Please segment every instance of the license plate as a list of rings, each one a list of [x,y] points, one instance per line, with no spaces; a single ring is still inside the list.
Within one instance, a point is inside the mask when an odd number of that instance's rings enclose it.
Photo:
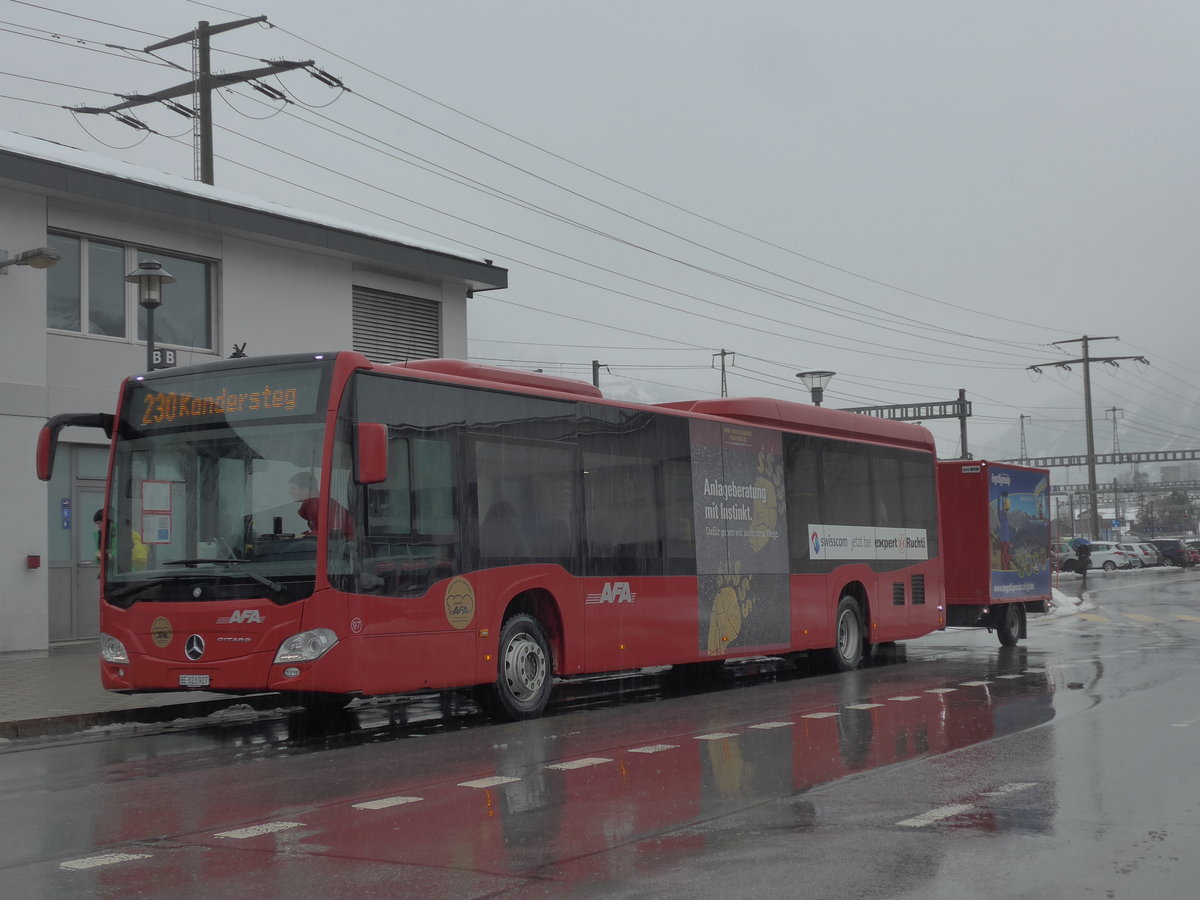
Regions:
[[[179,677],[179,687],[197,688],[208,687],[210,684],[210,675],[206,674],[181,674]]]

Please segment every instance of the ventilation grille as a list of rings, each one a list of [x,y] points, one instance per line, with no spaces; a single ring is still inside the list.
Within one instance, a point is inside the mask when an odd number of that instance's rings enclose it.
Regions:
[[[912,601],[914,605],[924,605],[926,601],[925,575],[921,574],[916,574],[911,577],[912,591]]]
[[[906,594],[905,593],[905,586],[903,582],[893,583],[893,605],[900,606],[905,605]]]
[[[441,304],[430,300],[373,290],[355,286],[353,290],[352,314],[353,320],[353,348],[374,362],[388,363],[421,358],[435,358],[441,356]]]

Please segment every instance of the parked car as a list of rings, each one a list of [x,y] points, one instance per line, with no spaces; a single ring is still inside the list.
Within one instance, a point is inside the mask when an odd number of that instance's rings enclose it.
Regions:
[[[1148,542],[1140,542],[1134,545],[1140,549],[1143,554],[1143,564],[1146,566],[1162,566],[1164,563],[1164,557],[1160,550],[1152,544]]]
[[[1164,564],[1169,565],[1187,567],[1194,565],[1189,547],[1180,539],[1153,539],[1148,542],[1152,544],[1164,555]]]
[[[1108,572],[1117,569],[1128,569],[1134,565],[1134,559],[1118,546],[1117,542],[1107,541],[1091,541],[1091,568],[1101,568]]]
[[[1053,541],[1052,546],[1052,560],[1055,571],[1072,572],[1076,571],[1077,556],[1073,548],[1066,541]]]
[[[1131,559],[1134,568],[1143,568],[1160,564],[1160,556],[1156,548],[1149,544],[1138,542],[1122,542],[1116,546]]]

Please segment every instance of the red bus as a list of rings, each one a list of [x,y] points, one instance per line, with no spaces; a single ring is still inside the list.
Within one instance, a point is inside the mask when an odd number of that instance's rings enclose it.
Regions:
[[[47,422],[38,445],[38,476],[48,480],[59,432],[65,426],[101,426],[112,439],[102,537],[100,621],[102,684],[115,691],[291,692],[305,706],[342,705],[354,697],[468,687],[497,712],[517,719],[542,714],[556,679],[663,665],[708,667],[732,658],[821,651],[838,670],[855,669],[873,645],[923,636],[946,623],[933,437],[920,426],[764,398],[641,405],[610,401],[588,383],[448,359],[379,365],[352,351],[233,360],[139,375],[124,382],[115,415],[59,415]]]

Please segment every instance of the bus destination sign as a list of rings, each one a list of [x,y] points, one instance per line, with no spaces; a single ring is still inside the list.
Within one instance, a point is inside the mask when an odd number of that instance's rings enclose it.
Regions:
[[[272,367],[269,373],[247,370],[189,375],[143,382],[131,382],[122,415],[126,426],[138,432],[274,419],[286,417],[311,417],[322,407],[324,368],[307,366],[295,368]]]

